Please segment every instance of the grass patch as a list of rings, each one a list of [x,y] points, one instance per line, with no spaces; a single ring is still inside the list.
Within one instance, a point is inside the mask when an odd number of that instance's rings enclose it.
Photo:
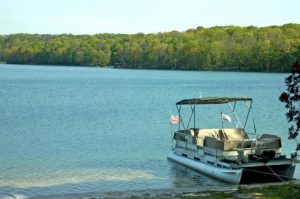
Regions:
[[[290,199],[300,199],[300,184],[287,184],[283,185],[278,185],[268,186],[256,188],[241,188],[240,186],[237,192],[238,193],[246,194],[253,197],[254,198],[275,199],[281,199],[285,198]]]
[[[239,186],[237,190],[238,191],[224,192],[211,192],[201,193],[193,195],[194,194],[188,195],[183,195],[178,198],[183,199],[300,199],[300,184],[296,184],[290,183],[291,184],[274,185],[266,186],[264,185],[260,187],[255,187]]]

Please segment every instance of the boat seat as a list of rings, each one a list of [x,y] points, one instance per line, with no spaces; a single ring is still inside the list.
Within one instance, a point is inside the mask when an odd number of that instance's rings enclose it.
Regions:
[[[195,132],[190,134],[194,135],[192,134],[197,135],[198,138],[203,138],[207,136],[216,138],[220,140],[242,140],[250,138],[248,136],[242,128],[224,128],[222,129],[198,129],[198,131],[196,134],[195,129],[193,129],[191,130]]]
[[[243,142],[243,140],[220,140],[216,138],[210,137],[205,137],[204,140],[204,146],[207,147],[212,148],[218,150],[225,151],[229,151],[237,149],[235,148],[240,148]]]
[[[279,136],[268,134],[262,134],[261,136],[257,138],[256,146],[259,148],[266,149],[274,149],[281,148],[281,138]]]
[[[232,141],[237,142],[242,141],[249,138],[247,134],[245,133],[244,129],[240,128],[233,128],[213,129],[197,129],[194,128],[190,129],[190,134],[197,137],[197,145],[202,146],[203,146],[204,141],[205,137],[211,137],[221,141]]]

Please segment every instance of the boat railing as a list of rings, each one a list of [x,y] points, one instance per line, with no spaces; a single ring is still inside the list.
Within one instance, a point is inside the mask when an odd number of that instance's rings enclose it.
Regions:
[[[181,142],[177,145],[185,148],[185,150],[194,150],[198,153],[199,149],[203,150],[203,154],[207,154],[215,156],[218,159],[223,159],[233,161],[246,160],[250,156],[257,157],[266,155],[268,153],[273,157],[280,157],[281,153],[281,141],[279,137],[275,136],[262,135],[262,136],[256,139],[251,139],[247,138],[241,139],[221,139],[220,137],[204,136],[204,137],[199,134],[194,134],[187,130],[180,130],[174,133],[174,140]]]

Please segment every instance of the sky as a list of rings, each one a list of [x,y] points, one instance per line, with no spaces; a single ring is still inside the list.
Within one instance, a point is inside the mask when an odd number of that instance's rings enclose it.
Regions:
[[[248,26],[253,25],[258,27],[276,25],[282,25],[288,23],[296,23],[300,24],[300,0],[0,0],[0,35],[4,35],[20,33],[57,34],[86,34],[109,33],[118,33],[133,34],[141,32],[146,33],[168,32],[173,30],[182,31],[200,26],[207,27],[232,25],[241,26]]]

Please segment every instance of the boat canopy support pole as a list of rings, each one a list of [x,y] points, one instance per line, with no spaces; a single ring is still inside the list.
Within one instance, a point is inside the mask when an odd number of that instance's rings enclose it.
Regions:
[[[245,102],[248,108],[248,111],[244,125],[243,129],[244,128],[245,129],[249,115],[252,108],[252,101],[250,101],[250,106],[247,102],[246,100]]]
[[[195,115],[195,104],[194,106],[190,105],[191,110],[191,114],[187,125],[187,128],[189,128],[190,123],[193,116],[194,115]],[[194,127],[195,125],[195,121],[194,122]],[[194,121],[195,119],[195,118],[194,116]],[[185,130],[186,130],[186,129],[185,128]]]
[[[194,106],[194,129],[197,127],[195,126],[196,124],[196,103]]]
[[[232,111],[232,112],[234,115],[237,121],[235,127],[236,128],[240,125],[241,128],[243,126],[242,123],[241,123],[239,118],[235,112],[235,104],[237,103],[234,103],[234,107],[231,107],[233,106],[229,103],[227,103]]]
[[[254,118],[253,116],[253,121],[254,133],[257,134],[255,122]]]
[[[181,115],[181,105],[175,107],[177,107],[177,110],[179,115],[180,121],[178,126],[178,130],[180,130],[180,128],[181,124],[182,124],[184,131],[185,129],[185,127],[183,122],[181,118],[182,118]]]

